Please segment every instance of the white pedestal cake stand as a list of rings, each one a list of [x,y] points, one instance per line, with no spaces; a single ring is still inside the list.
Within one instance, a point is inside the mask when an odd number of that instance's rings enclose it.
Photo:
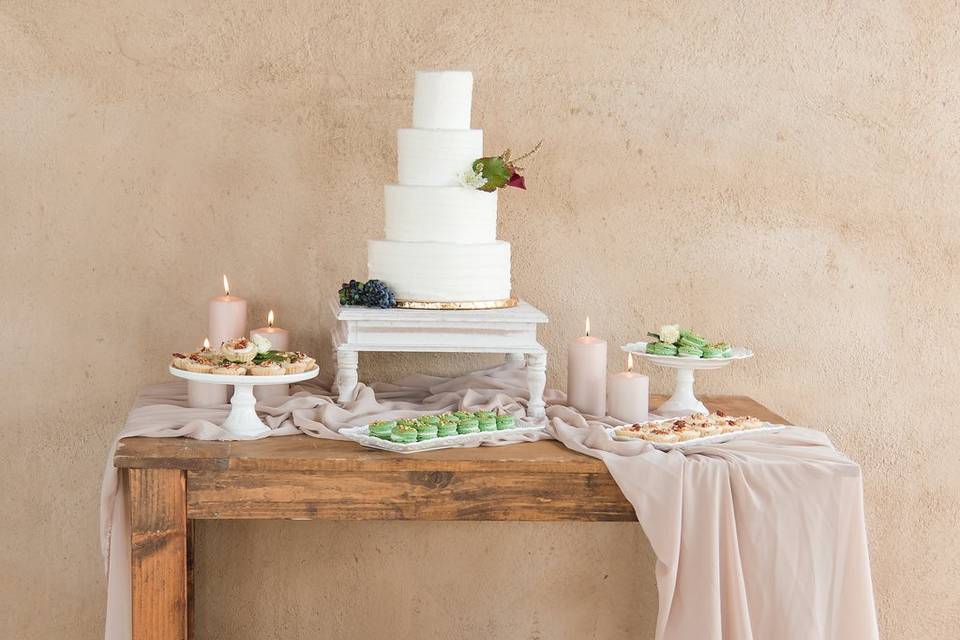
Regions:
[[[349,402],[358,383],[359,352],[417,352],[496,353],[505,354],[507,363],[519,365],[526,361],[529,394],[528,415],[535,418],[545,415],[543,396],[546,380],[546,350],[537,340],[537,326],[549,321],[544,313],[522,300],[512,308],[473,310],[381,309],[341,305],[335,298],[330,307],[338,322],[331,334],[338,362],[337,385],[340,403]]]
[[[233,435],[246,438],[260,436],[270,431],[269,427],[257,416],[255,409],[256,400],[253,391],[254,386],[294,383],[317,377],[319,370],[319,366],[300,374],[291,374],[272,376],[243,376],[206,374],[184,371],[171,366],[168,371],[174,376],[195,382],[214,384],[228,384],[234,386],[234,393],[231,400],[231,410],[222,427]]]
[[[734,361],[752,357],[752,350],[733,346],[731,356],[726,358],[716,358],[712,359],[672,356],[661,356],[645,353],[647,342],[637,342],[621,346],[622,350],[660,366],[676,370],[676,385],[672,396],[655,410],[657,414],[666,417],[674,417],[690,415],[694,413],[709,413],[706,407],[694,394],[694,370],[713,370],[722,368]]]

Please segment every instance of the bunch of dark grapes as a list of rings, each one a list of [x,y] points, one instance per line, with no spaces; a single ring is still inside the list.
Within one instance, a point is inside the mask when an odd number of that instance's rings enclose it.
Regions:
[[[384,309],[394,307],[396,304],[395,295],[387,286],[384,282],[376,279],[368,280],[363,286],[361,296],[362,304],[369,307],[376,307]]]
[[[362,295],[364,284],[355,280],[350,280],[350,283],[343,283],[339,291],[339,300],[341,305],[363,305],[363,295]]]
[[[383,308],[391,308],[396,306],[395,294],[389,289],[385,283],[379,280],[373,279],[364,283],[352,280],[348,283],[343,283],[339,291],[339,300],[341,305],[352,305]]]

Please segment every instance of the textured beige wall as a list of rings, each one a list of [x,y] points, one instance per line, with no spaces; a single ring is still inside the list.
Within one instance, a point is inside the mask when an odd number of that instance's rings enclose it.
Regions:
[[[163,355],[202,338],[206,300],[226,270],[259,317],[271,306],[307,350],[329,353],[327,299],[342,279],[364,274],[365,240],[382,234],[382,185],[395,177],[394,129],[409,125],[414,69],[471,68],[477,77],[474,123],[486,129],[487,151],[525,147],[544,137],[544,149],[529,165],[530,192],[502,194],[500,236],[514,245],[514,290],[549,312],[550,385],[564,380],[564,342],[577,333],[587,312],[612,345],[634,338],[659,321],[677,320],[757,350],[754,361],[701,377],[702,391],[748,393],[794,421],[822,428],[862,466],[880,622],[886,638],[940,638],[960,624],[959,433],[955,413],[960,181],[960,11],[942,2],[595,3],[291,2],[256,10],[253,3],[0,1],[0,325],[7,348],[1,386],[7,395],[0,452],[0,637],[42,639],[99,637],[103,602],[96,529],[98,484],[106,449],[141,384],[166,380]],[[201,638],[650,638],[656,610],[652,554],[636,525],[205,523],[200,526],[198,624]],[[415,370],[448,373],[486,360],[426,356],[364,357],[364,378],[389,378]],[[497,614],[471,609],[482,602],[497,605]],[[654,371],[658,391],[670,382]]]

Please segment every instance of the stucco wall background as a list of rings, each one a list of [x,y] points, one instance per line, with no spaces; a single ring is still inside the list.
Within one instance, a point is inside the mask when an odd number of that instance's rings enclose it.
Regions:
[[[395,128],[409,125],[415,68],[470,68],[476,73],[474,125],[485,128],[487,152],[545,144],[528,166],[529,191],[502,194],[499,236],[514,243],[514,291],[548,311],[549,385],[565,380],[565,345],[590,313],[596,333],[617,345],[664,321],[677,321],[756,349],[753,361],[700,377],[701,391],[747,393],[795,422],[821,427],[862,466],[879,617],[884,638],[939,638],[960,623],[960,474],[954,338],[960,328],[958,205],[960,201],[960,9],[941,2],[637,3],[633,2],[343,3],[66,3],[0,1],[0,324],[5,341],[3,445],[0,449],[0,636],[7,638],[97,638],[102,624],[103,587],[97,543],[97,495],[106,449],[140,385],[165,380],[164,356],[203,338],[206,298],[217,293],[222,271],[251,303],[254,323],[272,307],[300,344],[330,367],[327,300],[341,281],[365,273],[365,239],[382,237],[382,184],[395,180]],[[198,626],[199,638],[651,638],[656,604],[652,554],[637,525],[338,523],[203,523],[199,527]],[[364,356],[362,378],[388,380],[412,371],[445,373],[489,363],[483,358]],[[650,371],[656,391],[669,388],[668,376]],[[498,605],[497,615],[471,609],[477,601]]]

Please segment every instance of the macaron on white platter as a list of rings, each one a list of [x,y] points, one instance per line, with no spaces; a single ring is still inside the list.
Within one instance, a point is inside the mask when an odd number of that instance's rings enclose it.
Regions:
[[[675,417],[689,415],[696,413],[709,413],[704,404],[696,398],[693,390],[694,380],[694,371],[719,369],[727,366],[732,362],[753,357],[753,351],[742,347],[732,347],[730,356],[718,358],[705,358],[651,354],[646,352],[648,342],[640,341],[623,345],[621,349],[653,364],[677,370],[676,385],[672,396],[655,410],[657,414],[667,417]]]
[[[257,416],[255,409],[256,399],[253,392],[253,386],[286,384],[304,381],[316,377],[319,373],[319,367],[315,366],[310,370],[300,373],[267,376],[239,375],[221,375],[186,371],[170,366],[168,371],[174,376],[195,382],[204,383],[234,385],[234,391],[231,401],[231,411],[222,426],[225,430],[236,436],[246,438],[261,436],[269,432],[270,428]]]
[[[372,436],[369,432],[369,425],[341,428],[338,433],[366,447],[401,453],[412,453],[449,448],[474,447],[485,443],[508,444],[537,440],[534,434],[543,431],[544,427],[532,424],[518,419],[514,428],[501,430],[440,437],[409,443],[401,443]]]

